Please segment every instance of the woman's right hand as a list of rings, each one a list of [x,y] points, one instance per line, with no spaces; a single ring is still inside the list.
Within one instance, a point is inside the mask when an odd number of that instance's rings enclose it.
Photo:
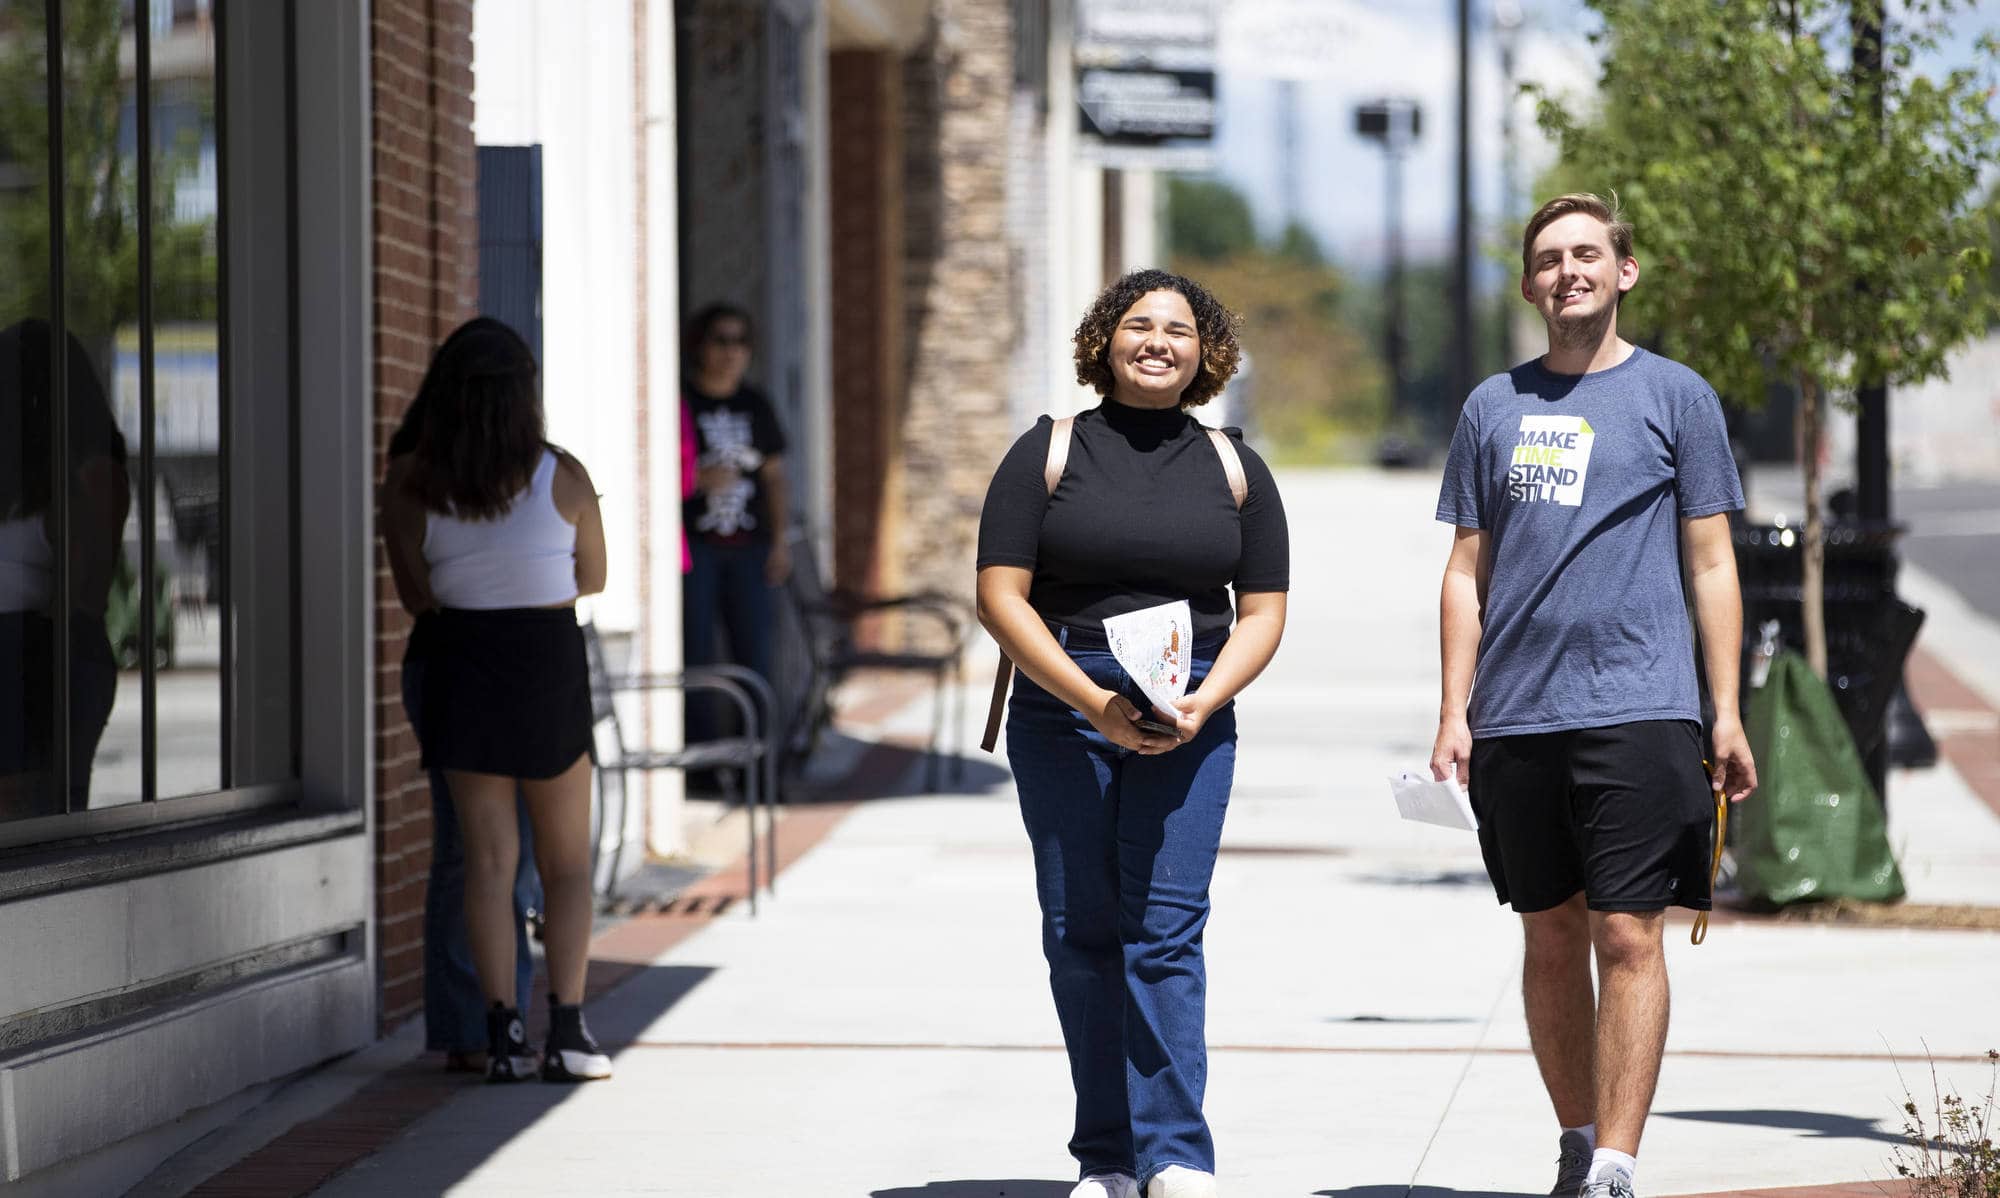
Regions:
[[[1081,709],[1095,729],[1114,745],[1145,755],[1158,755],[1177,747],[1181,742],[1177,736],[1146,732],[1136,725],[1142,714],[1136,706],[1120,694],[1100,688],[1089,705]]]

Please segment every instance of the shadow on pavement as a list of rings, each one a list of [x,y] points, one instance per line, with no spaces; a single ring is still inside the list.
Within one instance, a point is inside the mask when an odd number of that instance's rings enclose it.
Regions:
[[[961,1180],[932,1182],[920,1187],[904,1187],[872,1191],[869,1198],[1065,1198],[1076,1185],[1074,1181],[1010,1180]]]
[[[812,777],[817,771],[809,764],[805,781],[787,788],[787,796],[807,802],[867,800],[928,795],[980,795],[1011,784],[1011,775],[1004,765],[1004,758],[979,751],[940,754],[934,778],[927,750],[923,746],[884,741],[861,741],[836,729],[825,732],[814,753],[838,764],[835,777]]]
[[[1477,1023],[1479,1019],[1473,1016],[1449,1016],[1419,1017],[1391,1016],[1372,1014],[1358,1014],[1343,1016],[1329,1016],[1323,1022],[1338,1024],[1434,1025],[1461,1025]]]
[[[1870,1140],[1901,1145],[1906,1142],[1903,1136],[1880,1130],[1879,1121],[1850,1116],[1809,1111],[1754,1109],[1750,1110],[1696,1110],[1655,1112],[1655,1116],[1703,1122],[1758,1126],[1809,1133],[1810,1138],[1828,1138]]]
[[[1541,1198],[1541,1196],[1518,1191],[1464,1191],[1455,1189],[1420,1185],[1415,1187],[1405,1184],[1390,1184],[1314,1191],[1314,1198]]]
[[[412,1198],[447,1193],[575,1095],[601,1083],[574,1086],[542,1084],[488,1085],[470,1077],[441,1102],[397,1120],[389,1136],[312,1192],[328,1198]],[[587,1011],[592,1030],[616,1064],[647,1027],[715,972],[710,967],[641,966],[604,993],[588,1000]],[[305,1142],[289,1145],[284,1136],[265,1149],[309,1153],[313,1138],[309,1129]],[[531,1033],[539,1038],[540,1026],[531,1022]],[[356,1096],[366,1106],[368,1090]],[[227,1192],[260,1192],[230,1188]],[[616,1078],[601,1085],[617,1086]]]
[[[606,993],[591,1001],[587,1008],[591,1030],[613,1055],[640,1037],[648,1026],[663,1015],[716,971],[705,966],[655,965],[644,967]]]
[[[1461,870],[1405,870],[1374,872],[1360,876],[1355,880],[1365,884],[1392,886],[1490,886],[1490,881],[1484,869],[1465,869]]]

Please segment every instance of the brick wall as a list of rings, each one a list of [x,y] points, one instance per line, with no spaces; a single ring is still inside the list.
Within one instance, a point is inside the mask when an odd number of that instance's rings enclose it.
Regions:
[[[904,567],[903,587],[970,595],[978,513],[992,470],[1017,431],[1009,411],[1011,355],[1024,332],[1008,237],[1007,175],[1013,72],[1010,0],[935,0],[933,34],[906,63],[904,82],[906,351],[908,355],[908,404],[901,426],[903,503],[893,551]]]
[[[386,442],[419,383],[434,345],[477,308],[476,154],[472,132],[472,0],[376,0],[372,13],[371,63],[374,154],[373,158],[376,478],[380,479]],[[422,914],[431,840],[428,791],[400,699],[400,663],[408,626],[378,544],[376,564],[377,660],[376,824],[378,952],[381,1022],[384,1031],[421,1011],[422,997]]]

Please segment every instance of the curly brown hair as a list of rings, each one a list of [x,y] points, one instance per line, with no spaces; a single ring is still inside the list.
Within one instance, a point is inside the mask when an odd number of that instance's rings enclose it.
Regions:
[[[1103,290],[1081,319],[1073,338],[1077,382],[1094,388],[1101,397],[1111,397],[1115,383],[1107,352],[1115,329],[1127,311],[1144,296],[1155,291],[1174,291],[1186,299],[1194,315],[1200,348],[1200,364],[1193,379],[1182,392],[1179,405],[1183,411],[1206,403],[1220,392],[1239,367],[1242,351],[1236,335],[1242,321],[1198,283],[1185,277],[1155,268],[1128,273]]]

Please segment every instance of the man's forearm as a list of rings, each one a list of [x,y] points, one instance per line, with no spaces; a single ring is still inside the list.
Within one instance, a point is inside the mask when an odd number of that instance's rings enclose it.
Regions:
[[[1694,574],[1692,584],[1696,622],[1701,637],[1703,658],[1712,702],[1718,718],[1736,719],[1740,716],[1739,697],[1739,670],[1742,629],[1741,597],[1733,561],[1726,562]]]
[[[1441,721],[1465,718],[1475,671],[1481,628],[1477,580],[1457,571],[1447,571],[1441,593],[1440,640],[1441,666]]]

